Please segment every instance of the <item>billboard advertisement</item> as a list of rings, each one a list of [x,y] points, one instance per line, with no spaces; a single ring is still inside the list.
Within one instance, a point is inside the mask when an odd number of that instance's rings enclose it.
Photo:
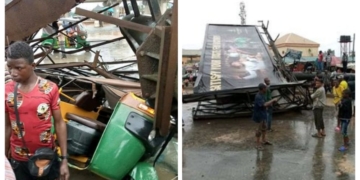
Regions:
[[[280,79],[274,72],[274,68],[267,46],[261,37],[259,32],[255,26],[227,25],[214,25],[210,24],[207,27],[201,60],[199,67],[198,77],[195,84],[194,93],[213,92],[248,87],[256,87],[259,83],[264,82],[264,78],[269,78],[272,83],[279,83]]]

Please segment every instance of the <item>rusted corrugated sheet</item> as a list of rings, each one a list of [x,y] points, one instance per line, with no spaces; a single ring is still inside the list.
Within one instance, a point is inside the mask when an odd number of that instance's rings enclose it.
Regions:
[[[57,20],[61,15],[66,13],[70,11],[76,4],[76,0],[13,0],[5,6],[5,39],[10,41],[22,40],[27,37],[31,35],[41,28],[52,22]]]

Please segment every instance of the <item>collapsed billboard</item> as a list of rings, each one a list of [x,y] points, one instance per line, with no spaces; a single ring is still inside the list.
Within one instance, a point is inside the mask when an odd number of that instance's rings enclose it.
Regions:
[[[209,24],[206,31],[201,60],[199,67],[199,71],[197,79],[195,83],[194,93],[214,92],[249,87],[256,87],[259,83],[264,82],[264,78],[269,78],[273,85],[281,83],[280,77],[274,70],[273,62],[268,51],[267,46],[263,40],[256,26],[230,25],[221,25]]]

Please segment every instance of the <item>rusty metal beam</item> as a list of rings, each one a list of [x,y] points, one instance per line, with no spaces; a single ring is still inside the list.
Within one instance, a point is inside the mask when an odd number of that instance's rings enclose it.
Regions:
[[[122,0],[125,11],[126,15],[129,15],[130,13],[129,6],[128,8],[127,0]]]
[[[140,15],[140,11],[136,0],[130,0],[133,11],[135,17],[139,17]]]
[[[176,81],[177,66],[178,52],[178,29],[178,24],[177,13],[178,13],[177,6],[177,0],[174,1],[172,20],[172,26],[164,28],[162,37],[160,58],[158,80],[155,107],[155,111],[156,127],[159,129],[160,135],[164,136],[168,134],[170,125],[170,119],[171,107]]]
[[[39,58],[40,57],[42,58],[36,62],[36,66],[38,66],[47,56],[48,58],[48,53],[49,55],[52,51],[52,48],[47,49],[47,51],[46,51],[41,47],[40,47],[43,52],[35,55],[34,58],[35,59]],[[50,60],[54,63],[51,58]]]
[[[131,22],[111,17],[85,10],[80,8],[76,8],[75,13],[76,14],[84,16],[97,20],[117,25],[120,27],[126,28],[141,32],[146,33],[151,33],[149,32],[153,29],[152,28],[147,26]]]
[[[14,41],[23,40],[31,35],[36,31],[59,18],[63,14],[71,10],[77,3],[73,0],[45,0],[21,0],[19,1],[15,1],[6,8],[5,15],[5,38],[9,37],[8,38],[10,42]]]
[[[158,0],[148,0],[148,3],[151,14],[153,21],[157,22],[161,16],[161,12],[159,2]]]
[[[75,62],[73,63],[65,63],[59,64],[41,65],[37,66],[38,68],[51,69],[57,69],[62,68],[60,69],[67,68],[71,68],[84,66],[89,67],[89,68],[97,73],[102,76],[106,78],[113,79],[122,79],[112,74],[107,72],[107,71],[100,68],[94,67],[93,68],[92,63],[85,62],[81,63],[77,63]]]

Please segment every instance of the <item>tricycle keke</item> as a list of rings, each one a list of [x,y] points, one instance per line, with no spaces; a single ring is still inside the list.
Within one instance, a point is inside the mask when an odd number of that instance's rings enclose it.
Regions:
[[[86,30],[82,23],[81,23],[74,25],[73,24],[79,20],[71,18],[61,18],[58,20],[66,30],[62,31],[62,32],[65,37],[65,48],[67,49],[72,48],[79,49],[90,46],[90,43],[86,40],[88,35]],[[42,43],[42,45],[46,47],[46,46],[51,47],[56,51],[60,48],[59,45],[59,41],[58,36],[54,36],[50,37],[49,35],[50,35],[56,32],[56,30],[52,28],[54,27],[48,25],[42,29],[42,38],[47,38]]]

